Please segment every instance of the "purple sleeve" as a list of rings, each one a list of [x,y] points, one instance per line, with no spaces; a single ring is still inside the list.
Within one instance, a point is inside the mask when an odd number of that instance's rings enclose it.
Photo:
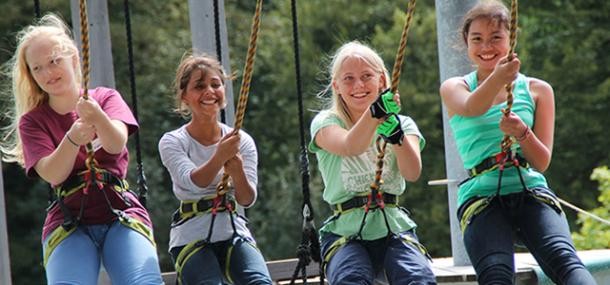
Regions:
[[[44,126],[38,124],[39,120],[36,120],[35,116],[26,114],[20,119],[19,126],[19,134],[21,139],[25,165],[26,174],[30,177],[36,177],[37,175],[34,167],[39,160],[51,154],[55,149],[57,144],[53,142],[52,135],[46,132]]]
[[[119,92],[113,89],[103,87],[99,87],[91,91],[92,95],[101,107],[107,114],[111,120],[118,120],[124,122],[128,129],[128,134],[130,135],[137,131],[139,127],[137,122],[130,109],[119,93]]]

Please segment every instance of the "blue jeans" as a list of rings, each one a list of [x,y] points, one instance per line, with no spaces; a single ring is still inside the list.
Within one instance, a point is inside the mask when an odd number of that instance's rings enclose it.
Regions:
[[[156,249],[146,237],[116,221],[107,225],[81,225],[55,248],[51,254],[45,268],[48,284],[97,284],[101,263],[105,267],[112,284],[163,284],[160,271]],[[46,241],[43,245],[43,252],[47,249]]]
[[[399,235],[408,235],[417,240],[416,234],[412,231],[407,231],[389,237],[371,241],[351,240],[344,245],[331,257],[326,266],[326,277],[330,285],[347,284],[373,284],[375,276],[383,269],[390,284],[421,285],[436,284],[436,280],[426,257],[419,249],[403,241]],[[328,251],[333,243],[341,236],[325,233],[321,239],[322,257]]]
[[[473,217],[464,234],[464,241],[467,252],[476,272],[479,284],[514,284],[515,273],[514,258],[514,244],[517,238],[527,247],[541,268],[552,281],[558,284],[572,284],[576,285],[597,284],[576,254],[565,215],[547,204],[540,201],[527,192],[521,192],[501,196],[501,200],[497,197],[480,213]],[[554,192],[544,188],[536,188],[531,191],[541,191],[554,196]],[[465,210],[462,206],[457,213],[460,219]]]
[[[187,259],[182,269],[181,276],[181,284],[186,285],[203,284],[207,285],[226,284],[224,279],[224,272],[228,269],[229,278],[237,285],[247,285],[272,284],[269,272],[264,259],[259,250],[249,241],[241,237],[237,237],[232,240],[229,240],[208,244]],[[170,248],[170,253],[174,261],[177,259],[178,255],[185,246]],[[227,257],[231,260],[227,266]],[[230,251],[231,257],[226,256]]]

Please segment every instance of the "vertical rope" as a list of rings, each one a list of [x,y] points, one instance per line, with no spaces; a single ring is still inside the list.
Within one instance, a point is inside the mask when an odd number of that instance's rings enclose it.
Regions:
[[[83,63],[82,72],[83,77],[82,80],[83,98],[88,100],[88,88],[90,67],[89,66],[89,39],[88,26],[87,9],[86,0],[80,0],[79,7],[80,11],[80,18],[81,38]],[[87,169],[91,172],[89,185],[98,185],[96,180],[96,176],[97,162],[94,157],[94,152],[93,147],[91,142],[86,144],[87,157],[86,162]]]
[[[260,26],[260,18],[262,10],[262,0],[257,0],[251,31],[251,33],[244,70],[244,74],[242,80],[238,103],[235,116],[236,116],[234,127],[234,131],[238,132],[242,126],[249,93],[256,48],[257,39]],[[218,184],[217,191],[218,196],[224,195],[228,191],[227,186],[229,176],[226,172],[222,178],[222,182]]]
[[[507,60],[512,61],[514,57],[513,56],[514,50],[515,52],[516,43],[518,20],[518,0],[511,0],[511,14],[509,30],[509,44],[510,48],[508,52]],[[507,93],[507,97],[506,102],[507,106],[502,111],[506,117],[510,114],[514,100],[512,91],[513,87],[513,82],[505,85],[505,89]],[[505,135],[501,143],[501,148],[503,152],[508,152],[512,145],[513,141],[509,135]]]
[[[38,0],[34,0],[34,8],[35,16],[38,20],[39,19],[41,18],[40,1]]]
[[[124,11],[128,56],[129,78],[133,113],[137,122],[140,122],[138,112],[138,98],[136,92],[135,68],[134,63],[132,33],[129,4],[129,0],[124,0]],[[141,204],[145,207],[147,206],[147,198],[148,188],[143,168],[141,147],[139,131],[134,133],[135,141],[136,156],[137,168],[137,172],[138,198]]]
[[[395,62],[393,66],[391,92],[396,93],[400,79],[401,69],[404,58],[404,52],[406,48],[407,38],[413,15],[416,3],[416,0],[410,0],[407,8],[405,24],[404,23],[401,39],[397,53]],[[378,138],[376,143],[378,152],[377,161],[377,167],[374,181],[370,187],[373,192],[378,191],[380,187],[383,170],[386,142]]]
[[[214,0],[213,2],[214,16],[215,36],[215,40],[217,60],[222,64],[222,46],[221,42],[220,23],[220,19],[219,0]],[[221,122],[226,123],[226,113],[224,107],[221,111],[220,116]]]

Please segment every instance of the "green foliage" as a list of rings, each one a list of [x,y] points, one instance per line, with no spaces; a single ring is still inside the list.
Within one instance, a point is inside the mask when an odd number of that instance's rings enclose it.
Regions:
[[[601,222],[582,213],[578,215],[577,223],[581,226],[579,231],[572,234],[577,249],[582,250],[606,248],[610,248],[610,225]],[[600,193],[598,199],[597,199],[600,205],[589,212],[607,221],[610,221],[610,171],[607,166],[595,168],[591,176],[591,179],[599,183],[599,189]]]

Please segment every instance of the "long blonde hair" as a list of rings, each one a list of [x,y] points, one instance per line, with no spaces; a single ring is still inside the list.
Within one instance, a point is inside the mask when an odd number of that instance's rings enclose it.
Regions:
[[[330,79],[328,84],[320,94],[321,95],[325,94],[331,91],[331,97],[326,104],[326,108],[335,114],[345,123],[348,128],[351,128],[353,124],[352,119],[345,103],[341,97],[333,87],[333,83],[337,78],[339,72],[343,64],[346,59],[356,57],[362,59],[367,63],[375,70],[384,74],[386,87],[391,85],[389,73],[382,59],[377,52],[367,45],[357,41],[352,41],[342,45],[331,58],[331,62],[329,66],[328,72]]]
[[[7,77],[11,78],[12,84],[12,90],[14,101],[13,108],[6,113],[13,118],[10,125],[3,128],[2,141],[0,148],[3,154],[2,159],[7,162],[16,162],[23,166],[24,162],[22,143],[18,130],[19,121],[24,114],[41,105],[48,102],[48,94],[41,89],[34,79],[28,66],[26,59],[26,52],[34,39],[41,37],[46,37],[55,42],[54,53],[61,57],[75,57],[78,62],[78,49],[71,35],[71,31],[62,19],[56,15],[51,13],[44,16],[35,23],[26,27],[17,33],[17,45],[15,53],[11,59],[6,64],[4,69],[7,70]],[[82,75],[80,65],[81,64],[77,64],[75,70],[75,78],[79,87]]]

